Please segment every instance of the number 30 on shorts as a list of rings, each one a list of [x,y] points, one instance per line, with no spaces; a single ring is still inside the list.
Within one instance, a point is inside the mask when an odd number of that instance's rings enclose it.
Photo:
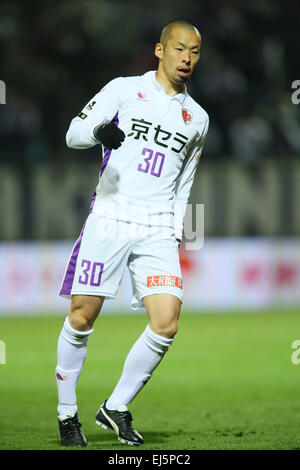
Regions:
[[[82,269],[83,267],[82,273],[79,277],[79,283],[82,284],[86,285],[88,284],[93,287],[100,286],[102,273],[103,272],[104,264],[102,263],[96,262],[92,263],[91,261],[83,259],[81,265]]]

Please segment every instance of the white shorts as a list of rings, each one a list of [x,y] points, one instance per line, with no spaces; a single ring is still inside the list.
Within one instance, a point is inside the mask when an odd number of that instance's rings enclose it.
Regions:
[[[183,294],[182,277],[178,249],[178,243],[170,229],[120,221],[100,216],[92,212],[88,217],[84,225],[79,238],[75,244],[68,263],[59,295],[69,298],[74,294],[104,296],[107,300],[116,298],[126,265],[129,269],[132,285],[132,297],[130,308],[136,310],[144,307],[142,300],[143,296],[161,293],[169,293],[175,295],[182,301]]]

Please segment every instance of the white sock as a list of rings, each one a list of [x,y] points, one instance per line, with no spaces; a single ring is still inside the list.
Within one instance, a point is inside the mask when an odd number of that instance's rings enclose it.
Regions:
[[[173,338],[169,339],[152,332],[148,324],[145,330],[135,343],[129,353],[125,361],[121,377],[112,394],[107,401],[106,406],[108,409],[115,410],[120,405],[126,405],[131,402],[151,377],[153,372],[161,361],[169,347],[173,343]]]
[[[87,350],[87,344],[89,336],[92,333],[93,329],[86,331],[77,331],[72,328],[67,317],[65,321],[58,340],[57,351],[57,366],[55,370],[58,393],[58,408],[57,408],[59,416],[72,415],[77,411],[76,395],[75,388],[85,361]]]

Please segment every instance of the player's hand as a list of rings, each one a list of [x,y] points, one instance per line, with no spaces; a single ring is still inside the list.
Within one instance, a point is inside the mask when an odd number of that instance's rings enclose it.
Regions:
[[[94,131],[94,135],[96,139],[100,141],[108,150],[116,149],[120,147],[125,138],[125,135],[123,131],[113,123],[102,125],[95,127]]]

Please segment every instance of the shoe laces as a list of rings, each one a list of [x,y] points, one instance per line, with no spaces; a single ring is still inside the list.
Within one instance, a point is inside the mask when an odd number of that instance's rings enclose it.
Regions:
[[[73,432],[80,434],[80,429],[82,426],[82,425],[76,417],[76,416],[65,419],[65,422],[62,423],[65,429],[65,431],[68,436],[71,436],[75,433]]]
[[[121,420],[131,427],[131,423],[133,419],[131,414],[128,410],[126,411],[119,411],[119,416]]]

